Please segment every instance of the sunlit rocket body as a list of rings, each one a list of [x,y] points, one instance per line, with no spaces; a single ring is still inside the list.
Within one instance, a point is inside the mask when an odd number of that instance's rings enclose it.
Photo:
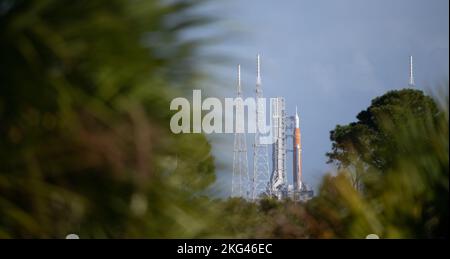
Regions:
[[[294,162],[293,168],[293,172],[294,190],[299,192],[302,188],[302,152],[301,139],[300,124],[299,117],[297,111],[297,107],[296,109],[295,120],[294,137],[293,164]]]

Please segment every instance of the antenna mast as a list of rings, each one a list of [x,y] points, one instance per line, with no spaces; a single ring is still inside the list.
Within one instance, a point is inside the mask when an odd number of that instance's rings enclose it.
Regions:
[[[260,142],[261,134],[260,127],[266,119],[265,108],[261,84],[260,61],[260,54],[257,57],[257,68],[256,93],[256,127],[255,140],[253,152],[253,164],[252,195],[253,200],[258,198],[262,194],[268,194],[267,192],[269,187],[270,177],[269,169],[268,146]]]
[[[410,56],[410,62],[409,77],[409,81],[408,86],[411,87],[415,87],[414,73],[413,68],[413,56]]]
[[[250,198],[248,166],[247,149],[246,138],[243,122],[239,117],[244,116],[244,112],[242,96],[241,80],[241,76],[240,65],[238,65],[237,88],[237,93],[236,116],[236,126],[234,140],[233,165],[232,185],[232,189],[231,193],[232,197],[239,197]]]

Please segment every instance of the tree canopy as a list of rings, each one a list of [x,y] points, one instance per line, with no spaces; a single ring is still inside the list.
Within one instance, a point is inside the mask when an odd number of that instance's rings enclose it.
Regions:
[[[390,91],[382,96],[375,98],[367,109],[359,113],[357,117],[358,121],[344,126],[339,125],[330,133],[333,144],[331,152],[327,154],[330,160],[338,165],[339,169],[336,175],[325,177],[318,197],[310,205],[318,211],[326,211],[320,214],[322,218],[337,235],[360,237],[368,233],[375,233],[381,237],[407,238],[448,237],[448,212],[449,172],[448,149],[448,87],[447,94],[433,98],[429,97],[419,90],[409,89]]]
[[[337,125],[335,129],[330,132],[330,138],[332,142],[332,151],[326,154],[329,159],[328,163],[335,163],[341,168],[356,164],[358,162],[375,167],[380,170],[385,170],[392,167],[393,159],[393,155],[402,151],[393,142],[395,134],[404,125],[405,121],[412,120],[429,120],[429,114],[438,116],[438,109],[435,102],[431,97],[424,95],[422,91],[411,89],[390,91],[383,95],[372,100],[371,104],[367,109],[360,112],[357,116],[357,121],[346,125]]]

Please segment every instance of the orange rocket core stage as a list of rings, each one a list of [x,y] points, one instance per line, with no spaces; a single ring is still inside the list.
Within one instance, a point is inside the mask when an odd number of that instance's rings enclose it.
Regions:
[[[302,159],[301,154],[302,150],[301,143],[301,137],[300,128],[295,128],[294,145],[295,152],[294,153],[294,164],[295,162],[294,168],[297,170],[294,170],[294,178],[295,186],[299,191],[302,187]]]
[[[301,146],[301,139],[300,130],[301,129],[297,128],[295,130],[295,145],[297,146]]]

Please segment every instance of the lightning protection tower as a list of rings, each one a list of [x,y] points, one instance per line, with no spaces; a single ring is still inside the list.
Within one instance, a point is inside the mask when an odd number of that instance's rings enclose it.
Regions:
[[[260,195],[264,194],[268,194],[269,183],[270,179],[269,166],[268,149],[268,145],[264,143],[261,143],[261,139],[262,135],[259,126],[262,125],[266,121],[265,106],[261,84],[260,61],[260,57],[258,54],[257,59],[257,70],[256,93],[256,129],[254,146],[253,151],[253,168],[252,191],[252,198],[253,200],[257,199]]]
[[[248,167],[247,150],[245,130],[243,125],[244,111],[241,83],[240,69],[240,65],[238,65],[237,91],[235,120],[236,124],[234,141],[233,164],[232,187],[232,197],[237,197],[250,198],[250,185]]]

